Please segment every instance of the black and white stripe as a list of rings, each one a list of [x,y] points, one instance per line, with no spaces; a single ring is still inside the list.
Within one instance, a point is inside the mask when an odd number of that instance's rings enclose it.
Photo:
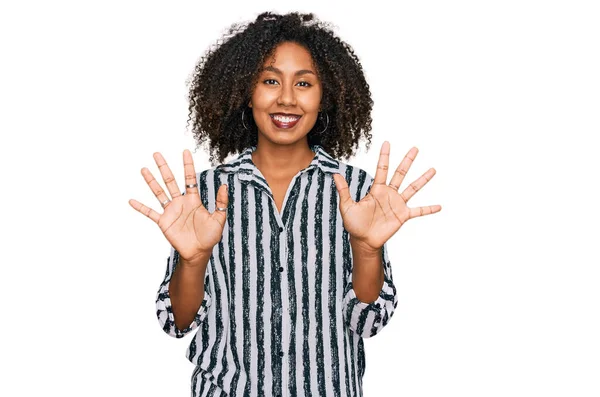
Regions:
[[[165,276],[156,296],[157,316],[164,332],[179,339],[198,327],[185,355],[196,367],[192,376],[192,396],[338,396],[343,397],[362,396],[362,379],[365,369],[363,338],[373,337],[388,323],[398,302],[386,245],[382,251],[385,281],[377,301],[369,304],[358,301],[352,287],[352,255],[348,232],[344,229],[339,207],[338,196],[332,174],[339,173],[346,177],[353,200],[358,201],[370,190],[373,179],[366,171],[333,159],[320,145],[312,145],[315,156],[311,164],[292,179],[279,215],[267,181],[252,162],[251,153],[257,147],[249,147],[235,159],[199,173],[197,178],[203,205],[211,212],[215,210],[216,191],[222,183],[228,184],[229,203],[226,223],[221,241],[214,248],[205,275],[205,297],[192,323],[182,331],[175,326],[169,294],[169,283],[179,255],[172,247]]]

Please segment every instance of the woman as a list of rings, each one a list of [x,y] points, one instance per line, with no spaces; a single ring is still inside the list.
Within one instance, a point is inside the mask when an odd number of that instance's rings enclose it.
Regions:
[[[252,24],[232,27],[224,42],[208,53],[198,64],[190,90],[190,116],[198,143],[207,142],[222,164],[196,174],[190,152],[183,151],[186,187],[183,195],[162,155],[153,155],[168,190],[168,195],[145,167],[142,174],[165,210],[162,215],[132,199],[130,205],[157,223],[172,246],[164,279],[157,294],[157,316],[166,333],[179,338],[199,327],[187,351],[187,358],[197,366],[192,376],[192,396],[361,396],[365,362],[362,338],[374,336],[388,323],[398,302],[385,243],[408,219],[441,211],[440,205],[409,209],[405,203],[436,173],[432,168],[400,194],[398,189],[418,150],[412,147],[387,184],[389,144],[384,141],[374,179],[365,171],[334,159],[351,155],[361,139],[370,140],[372,99],[359,62],[351,48],[310,15],[292,13],[285,15],[262,13]],[[235,159],[223,164],[225,156],[240,153]]]

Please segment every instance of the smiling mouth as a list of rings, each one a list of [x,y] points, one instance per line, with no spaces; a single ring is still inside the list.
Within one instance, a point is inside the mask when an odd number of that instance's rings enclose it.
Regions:
[[[295,115],[270,114],[270,118],[275,126],[282,129],[286,129],[293,128],[303,116]]]

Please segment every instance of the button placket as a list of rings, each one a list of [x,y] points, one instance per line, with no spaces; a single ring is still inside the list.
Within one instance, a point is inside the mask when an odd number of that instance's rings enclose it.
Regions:
[[[289,303],[287,295],[282,292],[288,288],[287,281],[284,271],[287,264],[286,260],[288,252],[287,241],[287,228],[285,225],[279,229],[281,231],[279,240],[280,250],[280,258],[279,277],[282,294],[281,321],[281,345],[278,354],[281,360],[281,365],[282,371],[289,370],[288,365],[285,364],[286,360],[284,353],[288,344],[288,335],[287,322],[286,322]],[[283,375],[282,384],[282,395],[287,396],[287,377]]]

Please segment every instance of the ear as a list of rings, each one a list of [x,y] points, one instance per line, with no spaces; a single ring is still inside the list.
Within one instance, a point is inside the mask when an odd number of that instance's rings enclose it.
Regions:
[[[248,104],[248,107],[252,108],[252,104],[250,101]]]

